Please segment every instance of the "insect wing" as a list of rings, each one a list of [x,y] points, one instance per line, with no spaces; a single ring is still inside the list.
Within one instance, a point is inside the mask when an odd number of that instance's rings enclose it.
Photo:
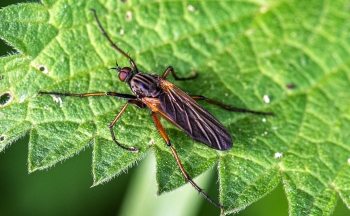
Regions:
[[[221,150],[227,150],[232,148],[232,139],[227,129],[213,116],[202,107],[193,99],[176,86],[164,79],[159,79],[160,86],[164,92],[157,99],[153,98],[144,98],[143,101],[153,111],[159,114],[189,135],[194,140],[203,143],[214,149]]]

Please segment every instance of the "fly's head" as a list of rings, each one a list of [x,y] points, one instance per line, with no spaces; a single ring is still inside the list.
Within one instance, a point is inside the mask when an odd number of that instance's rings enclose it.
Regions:
[[[122,67],[124,68],[119,67],[118,63],[116,61],[116,68],[112,68],[110,69],[114,69],[118,71],[118,77],[121,82],[125,82],[129,83],[131,79],[134,75],[133,70],[129,67]]]

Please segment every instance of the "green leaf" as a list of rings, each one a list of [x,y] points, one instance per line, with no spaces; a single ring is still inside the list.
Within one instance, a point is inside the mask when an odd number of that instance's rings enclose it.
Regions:
[[[350,37],[349,10],[346,1],[224,1],[126,1],[53,1],[47,0],[40,4],[24,4],[6,7],[0,10],[0,37],[16,49],[19,53],[0,58],[0,151],[4,149],[14,141],[26,133],[30,134],[28,167],[30,172],[47,168],[76,154],[90,144],[94,145],[93,164],[94,186],[103,183],[139,161],[149,149],[153,148],[157,163],[158,194],[172,190],[186,183],[170,151],[157,132],[147,110],[129,107],[114,128],[118,141],[124,145],[138,148],[141,152],[134,154],[117,147],[111,138],[108,126],[126,101],[108,97],[73,98],[69,97],[61,98],[45,95],[38,97],[38,91],[48,91],[77,93],[110,91],[130,93],[128,86],[119,82],[117,72],[108,69],[115,66],[116,59],[121,66],[128,66],[128,60],[113,50],[98,28],[90,9],[95,9],[105,29],[115,43],[132,56],[141,71],[160,74],[171,64],[180,76],[186,76],[192,71],[198,72],[199,76],[197,80],[175,83],[190,94],[201,94],[232,106],[274,112],[274,117],[260,116],[229,112],[205,103],[200,103],[228,128],[234,140],[234,147],[229,151],[217,151],[195,142],[169,123],[162,122],[187,172],[193,178],[218,163],[220,190],[220,201],[225,207],[224,214],[239,211],[273,190],[281,180],[288,200],[290,215],[331,215],[338,197],[350,207],[350,146],[349,142],[350,120],[349,93],[350,71]]]

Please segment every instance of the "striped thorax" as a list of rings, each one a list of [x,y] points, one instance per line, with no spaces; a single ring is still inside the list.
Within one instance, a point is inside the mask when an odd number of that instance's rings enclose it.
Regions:
[[[131,89],[135,95],[139,98],[148,97],[158,97],[158,96],[162,91],[159,85],[159,83],[158,79],[160,78],[158,75],[150,74],[139,72],[132,77],[130,81],[130,85]]]

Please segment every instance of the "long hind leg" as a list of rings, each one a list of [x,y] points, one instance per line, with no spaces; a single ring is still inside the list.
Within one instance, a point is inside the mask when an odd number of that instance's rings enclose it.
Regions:
[[[213,104],[222,108],[229,111],[237,112],[248,113],[260,115],[267,115],[271,116],[275,115],[271,112],[264,112],[256,111],[240,108],[233,107],[213,100],[204,96],[200,95],[191,95],[191,99],[192,98],[195,100],[203,100],[211,104]]]
[[[154,112],[152,112],[152,117],[155,124],[159,132],[163,138],[166,143],[166,144],[170,149],[171,150],[174,157],[181,172],[187,181],[191,183],[191,185],[211,203],[220,208],[223,209],[223,206],[222,206],[214,201],[205,193],[203,191],[191,178],[186,172],[182,165],[180,160],[176,151],[172,146],[170,140],[167,135],[159,119],[158,115]]]

